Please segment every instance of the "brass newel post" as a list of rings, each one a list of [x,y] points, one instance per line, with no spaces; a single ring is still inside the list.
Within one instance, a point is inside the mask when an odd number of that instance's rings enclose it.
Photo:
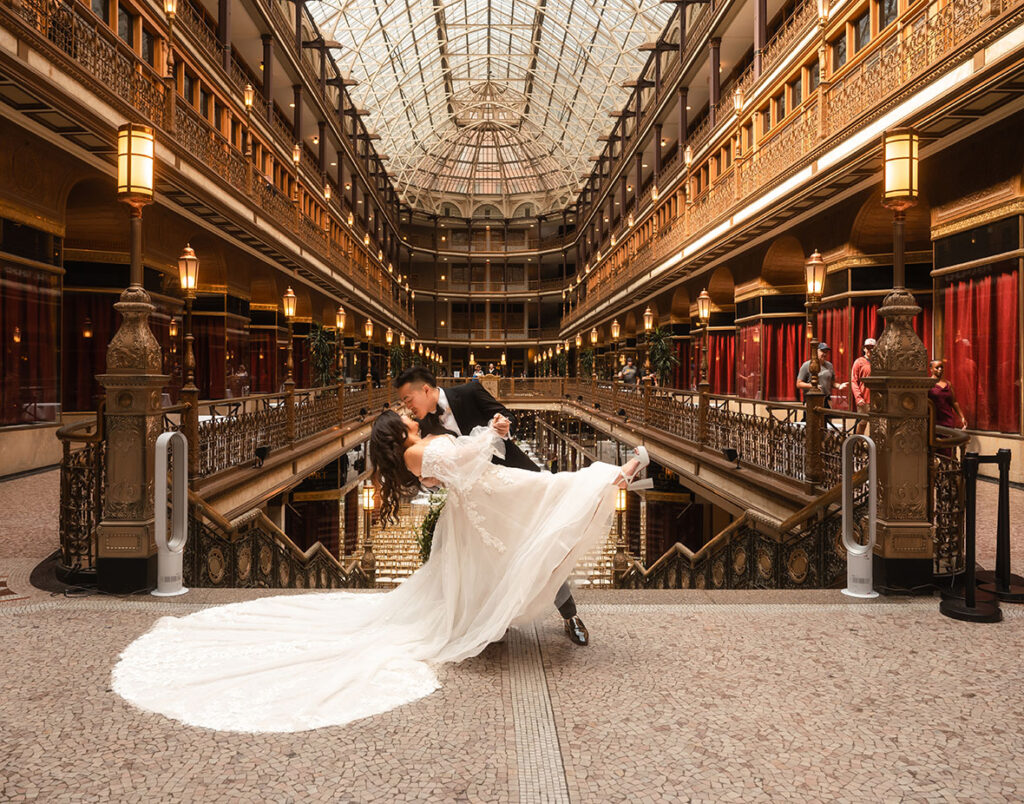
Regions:
[[[931,585],[933,558],[932,526],[928,514],[929,477],[928,420],[928,390],[934,383],[927,375],[927,350],[911,324],[920,309],[912,293],[904,287],[904,233],[905,211],[916,203],[918,195],[918,134],[909,128],[886,132],[884,139],[884,176],[883,205],[893,210],[893,289],[885,298],[878,314],[886,321],[871,358],[872,374],[865,382],[870,390],[870,433],[876,444],[879,503],[874,565],[875,588],[884,592],[914,591]]]
[[[293,332],[293,320],[296,310],[297,297],[289,286],[283,298],[284,313],[287,323],[287,339],[285,392],[286,422],[286,437],[290,443],[295,441],[296,434],[296,419],[294,391],[295,387],[294,377]]]
[[[819,252],[815,250],[805,264],[805,272],[807,287],[807,300],[805,304],[810,350],[809,362],[810,388],[804,391],[805,409],[805,479],[814,486],[818,486],[823,480],[822,450],[825,419],[824,412],[825,402],[824,395],[819,386],[820,362],[818,352],[819,343],[816,330],[816,320],[822,292],[826,266]]]
[[[711,298],[705,287],[700,293],[697,300],[698,319],[702,328],[702,341],[700,370],[698,388],[698,443],[704,446],[708,441],[708,416],[710,384],[708,380],[708,358],[709,328],[711,309]]]

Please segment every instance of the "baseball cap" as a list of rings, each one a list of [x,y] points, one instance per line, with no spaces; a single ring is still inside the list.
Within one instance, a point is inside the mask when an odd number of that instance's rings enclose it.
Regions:
[[[831,350],[831,348],[827,343],[823,342],[822,342],[818,344],[818,350],[821,351]]]
[[[863,344],[864,348],[869,346],[872,347],[876,346],[877,342],[874,338],[866,338]]]

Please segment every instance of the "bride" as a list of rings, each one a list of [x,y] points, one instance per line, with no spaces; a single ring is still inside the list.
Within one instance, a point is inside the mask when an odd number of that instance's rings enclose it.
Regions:
[[[420,436],[416,421],[387,410],[374,421],[369,450],[380,492],[383,524],[396,520],[399,505],[426,486],[445,485],[448,500],[437,522],[429,560],[394,591],[378,594],[340,592],[277,596],[205,609],[185,617],[166,617],[125,649],[113,671],[113,689],[131,703],[193,725],[225,731],[292,732],[351,722],[420,699],[440,687],[432,666],[475,656],[512,626],[548,614],[556,592],[582,554],[608,536],[617,487],[650,487],[635,478],[649,460],[643,446],[623,468],[598,461],[576,472],[539,473],[493,464],[490,458],[503,455],[508,421],[499,415],[467,436]]]

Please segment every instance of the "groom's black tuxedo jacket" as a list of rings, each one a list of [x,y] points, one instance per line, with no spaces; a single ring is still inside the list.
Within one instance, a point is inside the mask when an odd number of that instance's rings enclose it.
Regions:
[[[476,380],[461,385],[443,389],[458,426],[463,435],[469,435],[475,426],[488,426],[494,415],[498,413],[512,420],[511,414]],[[531,471],[540,471],[539,467],[528,458],[513,440],[509,439],[505,442],[505,459],[494,457],[491,462]],[[436,414],[431,414],[420,421],[421,429],[424,434],[440,434],[446,432]]]

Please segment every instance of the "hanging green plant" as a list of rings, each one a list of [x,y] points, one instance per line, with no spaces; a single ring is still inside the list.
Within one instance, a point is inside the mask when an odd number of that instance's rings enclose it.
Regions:
[[[594,349],[587,349],[581,351],[579,355],[580,375],[581,373],[582,378],[588,378],[593,374],[594,358]]]
[[[431,493],[429,499],[430,507],[420,526],[420,532],[417,538],[421,560],[425,563],[430,557],[434,532],[438,520],[446,501],[447,492],[444,488]]]
[[[658,328],[647,334],[647,342],[651,369],[658,377],[661,385],[665,385],[670,371],[675,366],[679,364],[679,359],[675,356],[671,330],[667,328]]]
[[[313,321],[309,336],[309,345],[314,387],[320,387],[331,385],[336,381],[336,345],[334,336],[318,323]]]

